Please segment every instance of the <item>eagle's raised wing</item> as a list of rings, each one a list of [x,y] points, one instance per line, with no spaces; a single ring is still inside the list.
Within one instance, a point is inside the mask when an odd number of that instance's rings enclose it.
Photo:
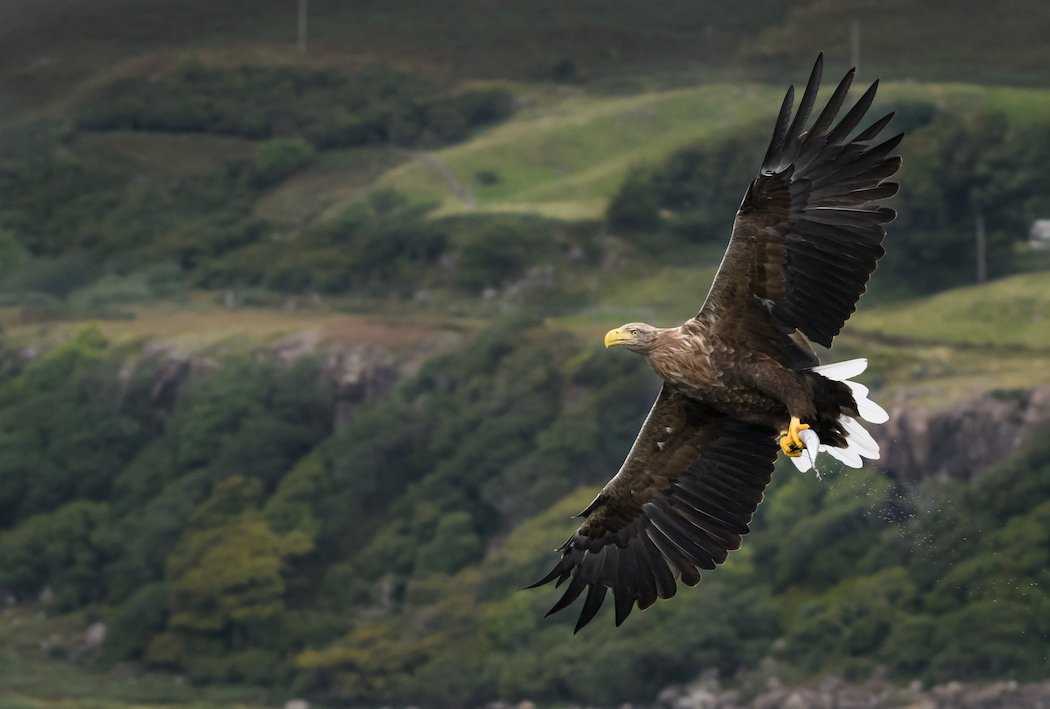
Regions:
[[[722,417],[664,386],[620,470],[580,515],[586,521],[559,549],[562,558],[547,575],[531,586],[569,581],[564,594],[547,615],[571,605],[586,589],[587,593],[575,630],[587,624],[600,608],[609,589],[615,594],[615,625],[620,625],[636,604],[643,610],[660,598],[669,598],[676,593],[676,577],[690,587],[700,581],[700,569],[712,569],[726,559],[728,551],[737,549],[771,476],[778,449],[774,430]]]
[[[840,121],[832,126],[852,83],[854,70],[848,71],[817,118],[807,127],[821,79],[822,58],[818,57],[793,120],[794,87],[786,93],[759,175],[751,183],[739,209],[725,256],[706,300],[697,317],[713,319],[755,297],[763,301],[784,333],[799,330],[812,340],[828,347],[852,312],[883,252],[884,226],[896,216],[894,210],[874,203],[897,193],[898,184],[884,181],[898,171],[902,158],[892,154],[903,133],[876,144],[876,139],[894,115],[888,114],[857,135],[850,137],[873,101],[879,82],[874,82]]]

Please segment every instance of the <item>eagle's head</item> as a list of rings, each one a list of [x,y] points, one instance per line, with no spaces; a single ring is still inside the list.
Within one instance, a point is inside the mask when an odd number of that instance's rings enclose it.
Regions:
[[[633,322],[609,331],[605,336],[604,343],[607,348],[623,346],[635,352],[644,354],[650,352],[656,344],[660,329],[645,323]]]

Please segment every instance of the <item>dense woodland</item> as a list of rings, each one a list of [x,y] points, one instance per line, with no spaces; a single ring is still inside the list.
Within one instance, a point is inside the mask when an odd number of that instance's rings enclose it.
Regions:
[[[498,697],[562,698],[593,702],[646,700],[666,685],[712,667],[730,678],[772,655],[790,677],[828,670],[859,678],[882,666],[899,678],[1044,677],[1050,603],[1046,539],[1050,533],[1050,455],[1044,441],[970,484],[932,482],[906,489],[877,471],[826,471],[825,482],[780,469],[743,552],[674,603],[661,603],[614,632],[610,615],[574,642],[569,618],[542,619],[550,594],[519,589],[549,562],[549,550],[573,524],[568,518],[617,465],[652,392],[653,380],[634,359],[614,358],[535,324],[515,320],[492,328],[459,351],[434,360],[385,399],[365,406],[347,426],[333,430],[331,390],[309,358],[288,366],[236,356],[209,373],[193,373],[174,399],[157,401],[154,383],[161,360],[116,349],[91,330],[32,362],[7,352],[0,391],[3,439],[0,482],[0,587],[28,600],[51,588],[53,613],[85,608],[111,625],[102,663],[132,660],[186,674],[194,680],[261,683],[321,696],[367,702],[429,702],[458,706]]]
[[[272,306],[301,295],[465,314],[479,319],[457,350],[433,358],[386,396],[367,401],[337,427],[332,382],[309,354],[288,363],[262,353],[217,356],[160,387],[177,362],[140,342],[113,342],[91,327],[61,344],[31,351],[6,342],[0,352],[0,592],[55,614],[74,612],[105,621],[110,633],[94,668],[127,663],[178,674],[198,683],[240,682],[342,702],[466,705],[499,698],[604,703],[651,700],[660,689],[712,668],[731,681],[750,678],[764,661],[790,680],[832,671],[856,679],[885,670],[895,679],[1045,678],[1050,630],[1050,450],[1045,437],[971,482],[904,484],[881,472],[827,469],[824,482],[780,468],[741,553],[681,598],[634,616],[616,633],[606,613],[574,641],[569,618],[542,619],[552,596],[519,588],[539,575],[597,485],[616,470],[656,389],[653,377],[637,359],[609,356],[542,316],[571,314],[600,300],[592,276],[675,265],[698,253],[715,264],[736,206],[764,148],[769,121],[743,123],[631,170],[600,218],[574,220],[511,214],[436,214],[434,205],[393,190],[373,190],[331,220],[292,227],[261,216],[260,202],[295,175],[348,149],[421,150],[460,143],[515,115],[514,88],[471,88],[377,65],[353,70],[186,62],[157,77],[117,77],[81,94],[66,116],[8,125],[0,159],[0,298],[32,319],[123,318],[132,304],[235,292],[244,304]],[[1020,116],[995,103],[948,111],[937,101],[918,98],[887,105],[908,135],[893,242],[868,303],[896,301],[972,282],[974,215],[986,219],[990,276],[1046,268],[1046,257],[1024,247],[1030,221],[1050,214],[1050,118]],[[83,147],[87,138],[111,135],[187,134],[239,139],[239,154],[208,173],[148,172]],[[576,82],[575,68],[565,66],[543,81]]]

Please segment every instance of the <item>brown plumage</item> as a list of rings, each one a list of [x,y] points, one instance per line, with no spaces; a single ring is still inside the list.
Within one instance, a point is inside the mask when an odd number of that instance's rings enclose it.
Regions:
[[[818,58],[793,118],[794,88],[787,90],[759,175],[749,184],[738,212],[727,251],[704,304],[693,318],[672,329],[632,322],[608,333],[606,346],[623,346],[644,355],[665,383],[620,470],[581,514],[586,521],[559,549],[562,555],[555,567],[534,585],[569,583],[550,613],[563,609],[587,591],[576,629],[583,627],[599,610],[609,589],[615,593],[615,624],[620,625],[636,604],[641,609],[675,594],[677,581],[693,586],[700,580],[700,569],[712,569],[740,544],[772,473],[778,449],[799,456],[801,448],[778,448],[778,433],[787,427],[805,439],[811,461],[819,449],[851,465],[878,455],[876,444],[852,418],[859,414],[874,422],[885,421],[883,410],[866,398],[866,387],[843,380],[864,369],[862,360],[821,367],[809,341],[829,346],[853,311],[883,250],[884,225],[895,217],[893,210],[873,203],[896,194],[898,185],[884,181],[898,171],[901,157],[891,155],[903,136],[875,142],[893,115],[885,116],[857,135],[852,134],[875,98],[876,81],[836,124],[855,72],[847,72],[816,119],[810,120],[821,78],[822,56]]]

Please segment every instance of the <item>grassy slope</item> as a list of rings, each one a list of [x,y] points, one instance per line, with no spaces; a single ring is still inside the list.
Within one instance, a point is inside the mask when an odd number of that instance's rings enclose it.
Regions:
[[[516,117],[471,141],[430,153],[472,193],[474,205],[469,204],[441,170],[435,169],[433,160],[410,159],[383,173],[374,185],[398,189],[420,200],[438,202],[441,214],[475,211],[519,211],[571,219],[599,217],[631,166],[660,160],[684,144],[711,139],[753,121],[771,120],[783,89],[762,84],[714,85],[663,91],[650,91],[624,97],[599,97],[580,91],[550,91],[520,83],[516,88],[525,106]],[[1050,91],[1034,89],[988,88],[962,84],[887,84],[881,90],[881,101],[917,98],[935,101],[950,109],[972,111],[993,107],[1024,121],[1050,116]],[[294,178],[285,189],[297,193],[312,190],[312,198],[328,204],[324,216],[330,216],[362,193],[337,181],[325,183],[317,178],[328,168],[321,166]],[[496,184],[481,184],[477,174],[487,172],[499,176]]]
[[[976,346],[1039,350],[1050,353],[1050,280],[1045,273],[1034,273],[1005,278],[985,285],[953,290],[936,295],[922,301],[861,312],[855,322],[855,329],[866,333],[926,342],[938,342]]]
[[[568,218],[591,218],[599,216],[631,165],[658,160],[684,144],[708,138],[765,114],[776,101],[776,90],[755,84],[739,87],[717,85],[698,88],[646,93],[622,98],[598,98],[580,95],[530,111],[469,143],[438,151],[435,155],[449,167],[461,182],[471,186],[480,209],[527,211]],[[440,201],[445,212],[466,210],[463,201],[449,194],[447,182],[421,161],[415,161],[386,174],[379,183],[422,197]],[[475,176],[484,170],[500,177],[497,185],[480,185]]]
[[[957,289],[916,301],[878,308],[860,310],[841,341],[848,348],[871,355],[874,363],[894,389],[894,396],[922,401],[931,406],[944,407],[977,391],[998,388],[1024,388],[1050,384],[1050,282],[1046,273],[1033,273],[1003,279],[983,285]]]
[[[303,309],[249,307],[227,308],[213,302],[202,300],[193,304],[151,304],[127,308],[131,317],[124,319],[94,319],[23,323],[17,309],[0,309],[0,321],[9,342],[26,346],[48,346],[64,340],[84,327],[95,327],[114,343],[146,342],[178,355],[237,351],[259,347],[295,350],[331,345],[342,347],[375,346],[406,353],[442,348],[458,341],[463,331],[477,326],[469,321],[458,321],[435,314],[431,316],[360,315],[341,312],[328,306],[307,304]]]

